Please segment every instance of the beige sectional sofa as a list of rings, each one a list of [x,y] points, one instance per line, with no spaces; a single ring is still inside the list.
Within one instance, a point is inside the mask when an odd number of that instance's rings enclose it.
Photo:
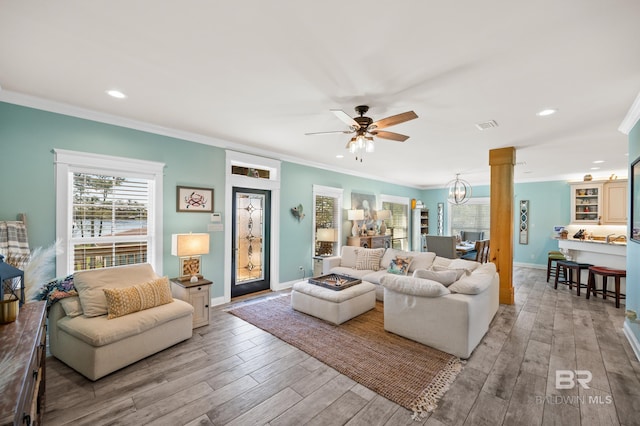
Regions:
[[[183,301],[171,298],[168,280],[157,275],[148,263],[78,272],[74,274],[74,284],[79,296],[65,298],[52,305],[49,314],[49,338],[51,354],[91,380],[96,380],[108,374],[191,337],[192,329],[193,306]],[[169,293],[160,305],[137,311],[127,303],[126,294],[140,294],[135,288],[146,288],[147,294],[143,294],[143,301],[158,299],[158,294],[165,294],[165,286]],[[107,300],[104,289],[121,289],[117,294],[119,298]],[[108,319],[119,311],[126,313],[121,316]]]
[[[486,333],[499,307],[499,277],[494,263],[482,264],[472,261],[439,257],[430,252],[407,252],[391,249],[382,249],[379,263],[376,268],[366,269],[372,264],[362,261],[363,249],[358,247],[344,246],[340,257],[332,259],[331,272],[356,277],[376,285],[376,298],[384,302],[384,326],[386,330],[463,358],[468,358]],[[389,273],[391,261],[398,259],[409,259],[406,275]]]

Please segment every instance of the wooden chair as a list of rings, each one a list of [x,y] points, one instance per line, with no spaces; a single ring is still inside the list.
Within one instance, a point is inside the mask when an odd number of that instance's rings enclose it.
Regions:
[[[484,263],[488,262],[489,252],[489,244],[490,240],[477,240],[475,243],[475,249],[462,256],[463,259],[469,260],[473,260],[480,263]]]

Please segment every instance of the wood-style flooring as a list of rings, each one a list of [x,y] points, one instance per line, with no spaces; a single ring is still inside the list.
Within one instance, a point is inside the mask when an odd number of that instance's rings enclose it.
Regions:
[[[545,270],[514,268],[515,305],[501,305],[489,331],[434,412],[426,418],[413,422],[410,412],[363,387],[313,358],[257,328],[223,311],[223,307],[212,309],[211,325],[196,329],[193,338],[110,375],[96,382],[89,381],[54,358],[47,357],[47,377],[45,425],[274,425],[508,425],[596,425],[603,424],[640,425],[640,365],[622,332],[624,308],[616,309],[611,300],[578,297],[565,286],[556,290],[545,282]],[[593,375],[588,388],[556,389],[556,370],[587,370]],[[233,303],[252,303],[249,298]]]

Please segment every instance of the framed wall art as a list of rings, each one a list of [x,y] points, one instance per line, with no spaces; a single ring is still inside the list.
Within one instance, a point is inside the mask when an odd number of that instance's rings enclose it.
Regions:
[[[632,163],[630,172],[631,174],[630,178],[631,182],[631,212],[630,235],[631,240],[637,243],[640,243],[640,156]]]
[[[214,209],[213,199],[214,195],[214,190],[210,188],[201,188],[193,187],[177,186],[176,192],[177,194],[177,212],[197,212],[212,213]]]

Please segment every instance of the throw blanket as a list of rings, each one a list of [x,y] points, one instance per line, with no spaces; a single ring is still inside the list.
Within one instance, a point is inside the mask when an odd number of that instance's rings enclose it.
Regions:
[[[78,294],[74,287],[73,280],[73,274],[61,279],[55,279],[47,283],[36,297],[36,300],[46,300],[47,304],[47,308],[50,308],[54,303],[63,298],[77,296]]]
[[[30,253],[28,242],[26,225],[20,221],[0,221],[0,253],[6,256],[10,255],[20,256],[29,255]]]

